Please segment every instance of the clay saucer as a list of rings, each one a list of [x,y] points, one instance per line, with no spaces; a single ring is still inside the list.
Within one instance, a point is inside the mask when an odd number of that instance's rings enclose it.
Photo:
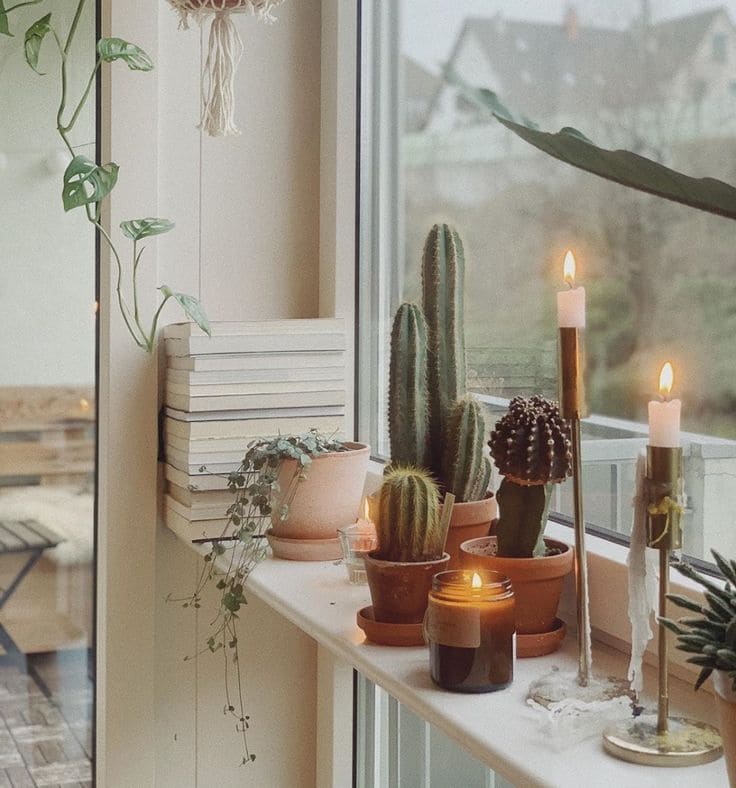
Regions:
[[[413,624],[402,624],[377,622],[374,617],[372,605],[357,611],[357,626],[363,630],[368,640],[376,644],[401,647],[424,646],[423,623]]]
[[[553,629],[545,633],[533,634],[516,634],[516,654],[517,658],[527,658],[543,656],[557,651],[561,646],[567,632],[567,628],[565,622],[556,617],[554,624]]]
[[[341,545],[338,537],[325,539],[294,539],[275,536],[270,528],[266,532],[266,537],[273,553],[274,557],[288,560],[303,561],[334,561],[343,557]]]

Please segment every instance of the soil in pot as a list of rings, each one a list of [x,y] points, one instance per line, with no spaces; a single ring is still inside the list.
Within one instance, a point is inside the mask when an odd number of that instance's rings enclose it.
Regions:
[[[337,529],[353,522],[358,518],[370,453],[369,445],[348,442],[349,450],[344,452],[332,452],[314,458],[308,469],[306,479],[299,482],[285,521],[280,518],[278,502],[274,507],[272,518],[272,532],[274,536],[288,540],[337,539]],[[283,495],[291,482],[296,468],[296,460],[283,461],[279,475],[279,482]]]
[[[453,508],[446,544],[446,551],[450,556],[449,569],[458,569],[462,568],[460,549],[462,543],[469,540],[487,536],[493,519],[497,516],[497,506],[494,494],[489,492],[484,500],[456,503]]]
[[[417,624],[422,622],[428,603],[428,596],[431,589],[433,575],[447,568],[450,558],[446,552],[442,558],[433,561],[407,563],[386,561],[376,558],[374,553],[369,553],[365,560],[366,574],[373,605],[373,614],[376,621],[384,623],[403,624]]]
[[[555,540],[545,539],[549,555],[536,558],[508,558],[495,555],[495,537],[486,537],[465,542],[461,546],[463,568],[477,567],[500,572],[511,579],[516,602],[516,629],[518,638],[528,635],[538,635],[560,630],[560,623],[556,617],[564,579],[573,569],[573,551],[571,547]],[[528,656],[537,656],[557,650],[562,642],[560,638],[538,639],[538,650],[532,647],[523,649]]]

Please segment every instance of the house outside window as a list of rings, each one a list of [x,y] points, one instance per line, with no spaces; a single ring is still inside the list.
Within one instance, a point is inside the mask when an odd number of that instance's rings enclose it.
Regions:
[[[736,374],[732,349],[736,279],[729,221],[632,191],[570,168],[536,151],[468,102],[447,76],[453,72],[469,84],[494,90],[509,107],[551,131],[571,125],[604,147],[625,147],[692,174],[736,182],[736,117],[725,118],[707,83],[696,98],[688,88],[696,52],[706,46],[715,24],[733,23],[726,9],[701,12],[694,3],[677,17],[642,20],[636,15],[581,2],[575,27],[542,0],[519,7],[501,0],[481,4],[402,0],[372,18],[384,31],[373,36],[375,47],[363,53],[363,80],[397,87],[379,109],[363,89],[361,150],[360,363],[362,374],[358,429],[383,457],[389,454],[386,418],[388,339],[392,317],[401,300],[420,300],[419,267],[424,239],[434,221],[447,221],[459,230],[468,253],[465,296],[468,386],[487,406],[487,432],[515,395],[557,396],[555,292],[562,287],[562,257],[572,247],[588,294],[587,376],[590,417],[584,422],[584,482],[588,523],[622,539],[630,532],[635,459],[647,442],[646,405],[655,393],[659,366],[668,359],[676,366],[676,392],[683,400],[688,504],[685,529],[685,552],[706,560],[711,547],[736,552],[732,512],[736,509]],[[571,486],[561,485],[554,503],[558,515],[571,516]],[[418,99],[434,78],[435,88],[423,118],[417,118]],[[404,77],[395,81],[385,68],[396,62]],[[388,57],[383,50],[393,40],[400,57]],[[386,165],[396,174],[388,180],[376,174]]]

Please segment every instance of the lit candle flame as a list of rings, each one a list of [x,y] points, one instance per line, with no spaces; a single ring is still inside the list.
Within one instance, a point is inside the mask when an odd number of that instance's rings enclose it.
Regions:
[[[674,380],[674,374],[672,365],[670,362],[666,362],[661,369],[659,380],[659,392],[662,397],[667,398],[671,392]]]
[[[370,520],[369,504],[367,496],[364,500],[363,513],[363,517],[366,521]]]
[[[565,255],[563,271],[565,283],[571,287],[575,287],[576,263],[575,258],[571,250],[568,250]]]
[[[80,398],[79,402],[80,410],[83,412],[88,412],[90,409],[90,405],[89,401],[85,398]]]
[[[99,302],[97,301],[95,301],[93,305],[93,314],[97,314],[99,310]]]
[[[480,575],[476,572],[472,575],[471,588],[476,589],[480,589],[482,586],[482,579]]]

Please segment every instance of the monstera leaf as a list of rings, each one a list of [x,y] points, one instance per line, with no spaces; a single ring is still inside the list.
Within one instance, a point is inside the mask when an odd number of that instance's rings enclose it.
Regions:
[[[123,60],[131,70],[144,71],[151,71],[154,67],[153,61],[142,49],[120,38],[101,38],[98,43],[98,53],[101,59],[106,62],[112,62],[118,60]]]
[[[5,0],[0,0],[0,34],[8,36],[12,36],[9,27],[8,14],[18,8],[37,4],[43,0],[24,0],[24,1],[11,6],[6,6]]]
[[[199,301],[192,296],[175,292],[168,286],[164,285],[158,288],[166,298],[174,298],[181,306],[186,315],[196,323],[206,334],[211,335],[209,321]]]
[[[33,70],[40,74],[43,73],[38,71],[38,62],[42,43],[45,37],[51,30],[50,20],[52,15],[49,13],[37,21],[26,31],[24,47],[26,61]]]
[[[496,119],[522,139],[552,157],[583,170],[628,187],[727,218],[736,219],[736,188],[722,181],[711,178],[694,178],[647,158],[626,150],[611,150],[599,147],[578,130],[567,126],[556,133],[542,131],[535,123],[526,118],[514,115],[491,90],[474,88],[466,83],[449,69],[446,73],[447,81],[460,88],[466,97],[492,114]]]
[[[134,241],[138,241],[148,237],[154,236],[166,233],[170,231],[175,227],[174,223],[166,219],[154,218],[145,218],[125,221],[120,224],[120,227],[125,236]]]
[[[90,204],[97,203],[110,193],[116,185],[119,168],[117,164],[111,163],[104,165],[97,165],[85,156],[79,155],[72,160],[64,173],[62,197],[65,211]]]

